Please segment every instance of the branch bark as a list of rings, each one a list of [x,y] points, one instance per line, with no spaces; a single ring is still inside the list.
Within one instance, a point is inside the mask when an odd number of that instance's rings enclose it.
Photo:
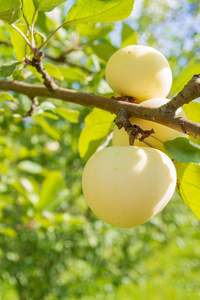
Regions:
[[[200,75],[198,74],[199,75],[194,75],[192,78],[177,95],[169,102],[161,107],[162,110],[167,111],[174,113],[177,109],[185,104],[186,104],[199,97],[200,97]]]
[[[40,97],[57,99],[78,104],[89,107],[96,107],[108,111],[117,115],[119,109],[125,110],[128,115],[134,117],[148,120],[159,123],[166,126],[174,129],[178,131],[183,132],[195,138],[200,139],[200,124],[191,121],[180,117],[175,117],[173,111],[168,109],[156,108],[143,107],[136,104],[108,98],[92,94],[84,93],[58,87],[51,91],[44,86],[38,85],[34,85],[22,82],[0,80],[0,90],[9,91],[20,93],[32,98],[35,97]],[[197,92],[196,96],[199,97],[200,95],[200,89],[198,94]]]

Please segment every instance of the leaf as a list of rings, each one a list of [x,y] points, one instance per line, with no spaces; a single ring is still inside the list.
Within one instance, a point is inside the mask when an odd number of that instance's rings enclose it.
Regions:
[[[21,0],[9,0],[3,1],[5,0],[0,0],[0,20],[2,20],[11,24],[12,23],[19,19],[22,15],[22,13],[21,9],[22,5]]]
[[[187,117],[187,119],[188,119],[195,122],[200,123],[200,103],[196,101],[193,101],[188,104],[185,104],[183,107],[185,113]]]
[[[116,116],[106,111],[101,110],[96,108],[94,108],[92,112],[86,116],[85,121],[85,126],[81,133],[79,140],[79,151],[81,158],[86,162],[89,158],[97,149],[101,144],[104,139],[108,134],[111,127],[112,123]]]
[[[15,53],[16,58],[21,61],[25,58],[25,54],[29,55],[31,52],[30,48],[28,47],[26,47],[26,43],[23,37],[14,29],[12,29],[11,34],[11,40]],[[37,48],[38,47],[44,42],[45,38],[42,34],[38,32],[34,32],[34,37]],[[27,34],[27,27],[23,24],[18,24],[17,26],[26,36]],[[30,40],[30,35],[26,37]],[[27,66],[30,67],[32,66]]]
[[[34,115],[38,115],[49,118],[54,120],[58,120],[59,119],[57,115],[56,115],[51,112],[44,111],[42,112],[39,111]]]
[[[32,66],[27,65],[27,69],[32,72],[32,73],[39,81],[43,82],[45,80],[43,79],[41,74],[37,72],[37,70]]]
[[[184,112],[186,113],[187,119],[188,119],[194,122],[200,123],[200,103],[196,101],[193,101],[188,104],[185,104],[183,107]],[[195,143],[199,145],[200,145],[200,140],[198,140],[192,137],[189,137],[190,140]]]
[[[61,81],[63,80],[63,77],[59,69],[59,68],[54,65],[50,63],[44,63],[44,65],[43,63],[44,67],[49,75]]]
[[[79,111],[68,110],[63,108],[55,108],[54,111],[61,116],[69,121],[73,123],[78,123]]]
[[[83,82],[85,81],[86,75],[81,71],[77,69],[68,68],[66,67],[60,66],[58,67],[62,75],[66,81],[70,81],[75,82],[73,81]]]
[[[13,96],[11,94],[4,92],[2,93],[0,93],[0,101],[12,101],[13,100]]]
[[[11,34],[11,40],[14,50],[16,58],[20,61],[22,61],[24,59],[25,55],[25,51],[26,43],[22,36],[14,29],[12,29]],[[26,26],[22,24],[18,24],[17,28],[18,27],[26,36]],[[31,54],[30,53],[30,50],[28,46],[27,48],[27,55]]]
[[[132,29],[128,24],[124,23],[123,24],[123,25],[121,37],[122,40],[121,45],[122,48],[128,46],[128,45],[132,45],[137,44],[137,32]]]
[[[20,81],[24,80],[25,76],[24,78],[24,74],[21,70],[18,70],[14,71],[12,75],[13,75],[13,79],[19,81]]]
[[[18,61],[11,61],[7,63],[6,63],[0,67],[0,76],[4,77],[8,77],[8,76],[12,75],[12,74],[15,70],[17,66],[18,65],[22,63]]]
[[[177,138],[171,141],[167,141],[163,143],[166,150],[169,153],[172,158],[179,162],[189,162],[200,163],[200,149],[190,144],[189,140],[186,138]]]
[[[33,0],[34,5],[37,10],[40,11],[48,12],[52,10],[59,5],[67,1],[68,0]]]
[[[96,41],[91,47],[93,51],[97,56],[106,61],[108,61],[108,60],[112,54],[118,50],[119,49],[115,47],[108,41],[101,39],[102,40],[98,40],[98,44]]]
[[[60,190],[63,180],[59,172],[53,171],[55,172],[49,172],[49,174],[43,182],[42,185],[38,206],[39,209],[43,209],[53,204],[53,202],[57,200],[56,197],[57,192]]]
[[[40,127],[43,128],[44,131],[50,136],[54,139],[56,140],[60,140],[61,136],[60,138],[60,132],[49,125],[49,124],[43,117],[36,115],[38,116],[34,116],[33,118]]]
[[[180,191],[181,195],[185,202],[192,211],[196,216],[199,220],[200,218],[200,165],[193,163],[176,163],[175,165],[177,169],[178,177],[180,181]]]
[[[34,162],[27,160],[25,160],[19,163],[18,164],[18,168],[23,171],[25,171],[32,174],[40,174],[42,171],[42,166]]]
[[[106,0],[78,0],[71,8],[68,13],[66,18],[65,23],[72,23],[79,22],[77,23],[98,22],[115,22],[123,20],[127,18],[131,13],[133,8],[134,0]]]
[[[196,59],[191,59],[191,61],[186,65],[188,66],[183,67],[182,71],[177,74],[178,75],[174,77],[173,83],[171,91],[171,94],[174,95],[181,91],[183,88],[193,76],[195,74],[199,74],[200,66],[200,59],[198,58],[194,58]]]
[[[35,7],[33,1],[34,0],[22,0],[23,4],[22,9],[24,15],[29,25],[31,26],[34,13],[35,13]],[[38,20],[37,19],[37,13],[35,19],[34,21]]]

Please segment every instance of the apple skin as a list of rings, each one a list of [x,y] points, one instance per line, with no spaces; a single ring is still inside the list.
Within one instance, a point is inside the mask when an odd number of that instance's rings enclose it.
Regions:
[[[159,139],[164,142],[170,140],[172,140],[179,137],[187,137],[189,136],[185,134],[165,126],[154,122],[142,119],[131,117],[130,120],[132,124],[135,124],[139,126],[144,130],[150,130],[153,128],[155,133],[153,135]],[[129,145],[129,139],[128,135],[124,129],[124,128],[120,129],[120,131],[116,125],[113,131],[113,137],[112,144],[115,145]],[[154,98],[148,100],[141,103],[140,106],[152,107],[156,108],[162,105],[167,103],[171,99],[161,98]],[[163,145],[163,143],[150,136],[150,137],[146,138],[145,140],[150,143],[157,149],[162,151],[167,154],[167,153]],[[179,108],[176,112],[176,116],[186,118],[186,116],[182,108]],[[148,145],[136,139],[133,144],[136,146],[148,147]]]
[[[162,210],[171,198],[174,192],[176,184],[176,171],[172,162],[168,156],[158,150],[150,148],[130,146],[111,146],[95,153],[88,161],[85,166],[83,173],[82,182],[83,194],[88,205],[95,214],[101,219],[109,224],[123,228],[131,228],[145,223]]]
[[[172,82],[172,73],[168,62],[166,58],[160,52],[153,48],[148,46],[134,45],[130,45],[119,50],[114,53],[107,62],[105,74],[107,82],[114,92],[120,95],[130,96],[137,100],[135,101],[139,103],[145,100],[153,98],[161,97],[166,98],[171,88]]]

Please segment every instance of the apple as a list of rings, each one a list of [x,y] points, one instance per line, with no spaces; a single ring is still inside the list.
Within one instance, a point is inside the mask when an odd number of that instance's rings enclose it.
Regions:
[[[94,213],[101,219],[109,224],[124,228],[130,228],[145,223],[162,210],[171,198],[175,190],[176,182],[176,171],[174,166],[169,157],[160,151],[152,148],[139,147],[133,146],[111,146],[93,154],[87,162],[83,171],[82,184],[83,192],[86,202]]]
[[[153,127],[155,134],[152,135],[156,137],[160,140],[164,142],[170,140],[172,140],[179,137],[189,137],[185,134],[180,132],[166,126],[150,121],[142,119],[131,117],[130,120],[132,124],[135,124],[139,126],[144,130],[151,130]],[[116,125],[113,131],[113,137],[112,144],[115,145],[129,145],[129,139],[128,135],[124,129],[125,128],[119,129]],[[147,100],[139,104],[142,106],[150,107],[154,107],[155,108],[167,103],[171,99],[161,98],[155,98]],[[163,143],[157,140],[151,136],[147,137],[149,138],[144,139],[151,144],[156,148],[159,150],[164,151],[162,152],[167,153],[164,147]],[[182,108],[179,108],[176,112],[176,116],[186,118],[186,116]],[[140,146],[147,147],[149,146],[143,142],[140,142],[137,138],[134,142],[135,147],[136,146]]]
[[[139,103],[145,100],[153,98],[161,97],[165,98],[168,94],[171,88],[172,82],[172,73],[168,62],[166,58],[160,52],[153,48],[148,46],[134,45],[130,45],[119,50],[114,53],[107,62],[105,74],[107,82],[114,92],[118,93],[120,95],[131,96]]]

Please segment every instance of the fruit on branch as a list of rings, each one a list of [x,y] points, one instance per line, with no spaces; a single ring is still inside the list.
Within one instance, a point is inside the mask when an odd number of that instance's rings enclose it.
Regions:
[[[148,46],[134,45],[130,45],[115,52],[110,58],[107,63],[106,68],[106,79],[113,91],[121,95],[133,97],[139,103],[145,100],[153,98],[161,97],[165,98],[168,94],[171,88],[172,82],[172,75],[171,70],[169,64],[167,60],[160,52],[153,48]]]
[[[157,123],[150,121],[142,119],[131,117],[130,120],[132,124],[136,124],[144,130],[149,130],[153,129],[155,133],[146,138],[145,141],[149,142],[151,144],[156,148],[166,153],[163,143],[155,139],[153,136],[157,137],[160,140],[164,142],[170,140],[172,140],[179,137],[187,137],[187,135],[173,129]],[[116,125],[113,132],[113,139],[112,141],[113,145],[129,145],[129,138],[127,133],[124,129],[124,128],[119,129]],[[143,102],[140,104],[141,106],[152,107],[156,108],[167,103],[171,99],[161,98],[154,98]],[[186,118],[186,116],[182,108],[179,108],[176,112],[176,116],[184,118]],[[148,145],[143,142],[141,142],[137,139],[135,139],[134,144],[136,146],[144,147]]]
[[[150,148],[130,146],[111,146],[95,153],[87,162],[83,172],[82,183],[83,191],[86,201],[93,212],[101,219],[109,224],[124,228],[130,228],[145,223],[162,210],[171,198],[174,192],[176,184],[176,171],[174,165],[167,155],[158,150]]]

